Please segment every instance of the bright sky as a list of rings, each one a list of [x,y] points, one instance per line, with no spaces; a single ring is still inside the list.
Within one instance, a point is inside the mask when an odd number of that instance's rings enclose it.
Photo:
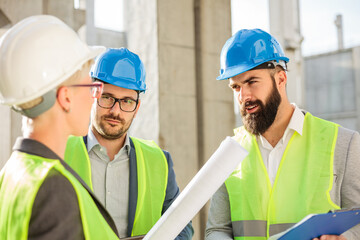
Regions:
[[[123,0],[94,0],[94,25],[99,28],[102,28],[121,32],[124,31],[124,21]]]
[[[337,31],[334,22],[337,14],[342,14],[343,24],[344,47],[347,48],[349,47],[360,46],[360,0],[299,0],[300,10],[300,22],[301,33],[304,38],[302,45],[302,52],[304,56],[307,56],[336,50],[338,45],[337,40]],[[261,28],[267,31],[270,29],[269,25],[268,0],[232,0],[232,21],[233,33],[242,28]]]

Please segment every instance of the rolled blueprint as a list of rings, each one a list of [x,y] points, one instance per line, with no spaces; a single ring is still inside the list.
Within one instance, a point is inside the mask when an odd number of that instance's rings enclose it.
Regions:
[[[182,230],[205,204],[223,183],[236,167],[248,154],[246,150],[240,146],[240,144],[230,137],[226,137],[222,142],[219,147],[181,193],[178,197],[146,235],[144,240],[164,240],[175,239]]]

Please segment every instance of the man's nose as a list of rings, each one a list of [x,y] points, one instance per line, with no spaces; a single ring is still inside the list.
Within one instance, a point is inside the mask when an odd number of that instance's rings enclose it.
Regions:
[[[239,103],[243,103],[250,100],[251,96],[249,89],[246,87],[241,87],[238,93],[238,99]]]
[[[110,110],[111,112],[118,113],[122,112],[121,108],[120,107],[120,102],[118,101],[116,101],[114,105]]]

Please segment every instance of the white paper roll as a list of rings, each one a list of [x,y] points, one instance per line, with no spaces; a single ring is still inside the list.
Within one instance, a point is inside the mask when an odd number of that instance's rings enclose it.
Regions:
[[[240,146],[240,144],[230,137],[226,137],[222,142],[219,147],[181,193],[178,197],[167,210],[158,221],[151,229],[145,237],[144,240],[168,240],[175,239],[182,230],[206,203],[223,183],[236,167],[248,154],[246,150]]]

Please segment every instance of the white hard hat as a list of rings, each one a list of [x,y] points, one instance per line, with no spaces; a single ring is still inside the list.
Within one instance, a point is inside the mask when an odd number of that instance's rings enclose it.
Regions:
[[[37,98],[52,90],[58,86],[81,68],[84,63],[93,58],[105,50],[105,47],[90,47],[80,40],[76,33],[62,21],[55,17],[47,15],[40,15],[26,18],[15,25],[6,32],[0,39],[0,103],[8,105],[16,105],[24,103]]]

